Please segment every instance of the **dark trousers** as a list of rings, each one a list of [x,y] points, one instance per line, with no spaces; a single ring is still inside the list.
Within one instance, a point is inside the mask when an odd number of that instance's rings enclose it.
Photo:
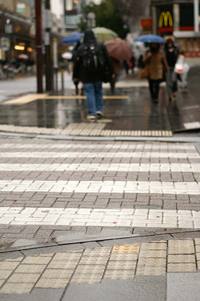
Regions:
[[[149,89],[152,100],[158,100],[159,96],[160,80],[155,80],[149,79]]]

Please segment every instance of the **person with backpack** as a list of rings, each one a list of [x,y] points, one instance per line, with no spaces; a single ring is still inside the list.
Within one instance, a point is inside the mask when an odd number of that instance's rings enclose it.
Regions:
[[[76,52],[74,59],[74,63],[73,78],[74,81],[82,81],[83,85],[84,92],[86,96],[88,109],[88,114],[87,119],[92,121],[103,117],[103,91],[102,82],[109,82],[112,75],[112,66],[106,48],[103,44],[98,43],[94,34],[92,30],[87,30],[84,35],[83,43],[80,46]]]

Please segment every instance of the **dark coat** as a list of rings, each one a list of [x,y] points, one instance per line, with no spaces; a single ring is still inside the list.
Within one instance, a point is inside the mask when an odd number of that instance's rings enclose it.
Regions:
[[[101,82],[106,81],[105,78],[106,77],[112,76],[112,66],[111,61],[107,52],[106,48],[103,44],[97,43],[96,39],[93,32],[91,31],[86,31],[83,42],[77,50],[75,55],[74,57],[74,61],[73,78],[79,80],[84,83],[90,83]],[[97,67],[90,70],[86,69],[84,62],[85,57],[87,54],[90,47],[97,50],[95,50],[98,62]]]
[[[165,54],[168,65],[170,68],[174,68],[176,64],[179,54],[179,50],[178,49],[174,44],[173,47],[169,48],[166,44],[165,49]]]

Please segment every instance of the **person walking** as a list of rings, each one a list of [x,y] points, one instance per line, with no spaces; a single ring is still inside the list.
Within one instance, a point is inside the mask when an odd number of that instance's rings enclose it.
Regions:
[[[177,80],[177,75],[175,71],[175,67],[179,56],[179,51],[174,42],[173,38],[169,37],[171,38],[167,38],[164,49],[167,63],[169,68],[168,68],[166,76],[167,92],[168,90],[169,101],[171,101],[175,99],[176,97],[176,93],[178,89]]]
[[[149,84],[149,89],[152,101],[157,104],[159,100],[159,96],[160,84],[165,76],[165,73],[168,68],[168,67],[164,53],[161,50],[160,44],[156,43],[150,43],[149,48],[145,54],[144,57],[144,64],[147,72],[147,76]]]
[[[102,117],[103,117],[103,111],[104,107],[103,100],[103,90],[102,83],[108,81],[112,74],[112,66],[106,49],[104,45],[97,42],[96,38],[92,30],[87,30],[84,35],[83,43],[80,46],[76,52],[74,59],[74,63],[73,78],[74,81],[81,81],[83,84],[84,93],[85,93],[87,101],[88,113],[87,119],[92,121]]]

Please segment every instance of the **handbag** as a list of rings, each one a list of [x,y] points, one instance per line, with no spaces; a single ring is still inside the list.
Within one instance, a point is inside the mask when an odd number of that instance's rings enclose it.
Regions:
[[[140,79],[147,79],[149,76],[149,72],[147,67],[145,67],[139,70],[139,75]]]

